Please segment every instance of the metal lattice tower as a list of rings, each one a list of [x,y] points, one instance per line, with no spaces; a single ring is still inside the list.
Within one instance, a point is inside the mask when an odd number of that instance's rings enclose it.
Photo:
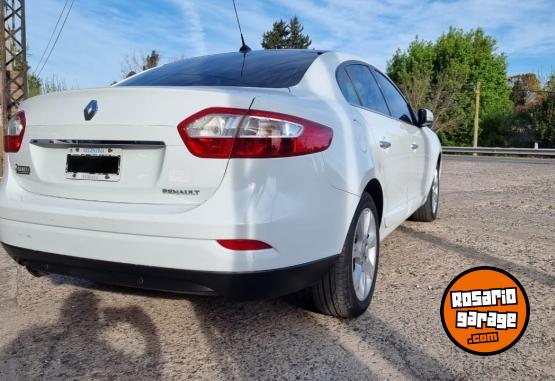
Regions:
[[[27,98],[28,93],[27,80],[26,38],[25,17],[25,0],[0,0],[0,14],[4,22],[3,31],[0,35],[0,59],[1,69],[0,84],[1,92],[0,97],[2,124],[3,127],[16,110],[20,102]]]

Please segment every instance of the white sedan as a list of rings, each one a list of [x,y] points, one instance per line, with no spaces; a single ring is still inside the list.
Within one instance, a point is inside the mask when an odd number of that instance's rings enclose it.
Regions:
[[[94,281],[141,288],[247,298],[272,297],[303,290],[322,313],[344,317],[358,316],[368,308],[376,281],[380,241],[406,219],[434,221],[438,208],[441,144],[430,128],[434,116],[428,109],[415,113],[397,87],[380,71],[356,57],[340,53],[311,50],[270,50],[213,55],[183,60],[143,72],[111,87],[49,94],[26,100],[4,130],[4,147],[7,154],[0,189],[0,239],[9,255],[35,275],[55,273],[86,278]]]

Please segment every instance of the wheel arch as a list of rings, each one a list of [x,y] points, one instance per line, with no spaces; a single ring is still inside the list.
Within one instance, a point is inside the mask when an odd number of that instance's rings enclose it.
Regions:
[[[380,183],[377,179],[373,178],[368,183],[365,187],[364,191],[370,194],[376,206],[378,213],[378,217],[380,225],[381,225],[383,213],[383,192],[382,187]]]
[[[438,155],[436,163],[436,167],[439,173],[439,177],[441,178],[442,166],[442,152],[440,151]]]

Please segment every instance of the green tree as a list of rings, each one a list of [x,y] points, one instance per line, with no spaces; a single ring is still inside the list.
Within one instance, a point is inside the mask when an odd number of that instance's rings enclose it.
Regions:
[[[45,94],[55,92],[65,91],[68,90],[68,87],[65,81],[66,80],[60,79],[58,76],[54,75],[50,78],[42,79],[41,94]]]
[[[516,107],[521,107],[534,102],[538,97],[538,93],[541,88],[541,82],[535,74],[531,73],[515,75],[509,78],[509,83],[513,84],[512,85],[511,94],[511,99]]]
[[[303,34],[304,28],[300,22],[297,16],[294,16],[289,23],[289,29],[290,33],[288,41],[289,48],[301,49],[305,49],[309,47],[312,42],[310,38],[307,34]]]
[[[28,96],[31,97],[36,96],[41,94],[41,91],[42,83],[41,79],[34,74],[28,74],[27,80],[28,82]]]
[[[67,86],[65,81],[54,75],[50,78],[40,78],[34,74],[28,74],[27,80],[28,82],[28,97],[32,97],[53,92],[58,92],[68,90],[68,86]]]
[[[273,28],[263,34],[263,39],[261,44],[264,49],[284,49],[288,48],[301,49],[305,49],[309,47],[312,42],[309,36],[303,33],[304,29],[297,16],[294,16],[288,23],[283,20],[280,20],[273,23]]]
[[[287,23],[282,20],[280,20],[273,23],[272,29],[264,33],[263,36],[262,47],[265,49],[275,49],[286,48],[287,43],[290,33]]]
[[[160,56],[159,53],[154,50],[152,50],[151,54],[146,56],[144,60],[143,70],[145,70],[156,67],[159,65]]]
[[[551,94],[543,103],[540,109],[541,115],[535,129],[537,141],[539,142],[542,147],[546,147],[555,148],[555,94]]]
[[[471,144],[474,109],[474,87],[477,82],[481,82],[481,126],[483,131],[490,123],[512,113],[511,91],[507,79],[507,67],[505,54],[496,53],[496,41],[479,28],[468,32],[451,27],[448,32],[439,37],[435,42],[421,40],[417,37],[406,51],[398,50],[388,63],[387,71],[389,75],[407,95],[414,107],[430,107],[435,113],[437,122],[434,127],[444,144],[467,145]]]
[[[543,101],[535,107],[529,110],[529,112],[533,120],[535,128],[535,136],[540,145],[541,146],[546,147],[555,148],[555,73],[550,76],[550,77],[543,89],[545,91]]]
[[[511,90],[511,99],[513,102],[515,106],[523,106],[526,104],[527,94],[527,90],[524,82],[518,80],[516,81],[515,81]]]
[[[131,55],[126,55],[122,63],[122,67],[121,72],[122,78],[128,78],[140,72],[148,69],[153,68],[158,66],[160,61],[160,54],[156,50],[152,50],[151,53],[145,56],[140,54],[140,56],[135,53]]]
[[[544,88],[545,91],[551,92],[555,92],[555,73],[551,75],[546,84]]]

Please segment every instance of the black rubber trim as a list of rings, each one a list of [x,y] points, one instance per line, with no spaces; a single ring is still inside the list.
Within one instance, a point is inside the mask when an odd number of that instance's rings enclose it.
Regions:
[[[52,273],[82,278],[102,283],[138,288],[163,291],[187,293],[208,294],[212,293],[239,299],[252,299],[282,296],[302,289],[312,285],[319,281],[337,259],[338,255],[296,266],[266,271],[246,272],[217,272],[184,270],[128,264],[115,262],[103,261],[48,253],[17,247],[2,243],[5,250],[16,262],[37,273]]]

